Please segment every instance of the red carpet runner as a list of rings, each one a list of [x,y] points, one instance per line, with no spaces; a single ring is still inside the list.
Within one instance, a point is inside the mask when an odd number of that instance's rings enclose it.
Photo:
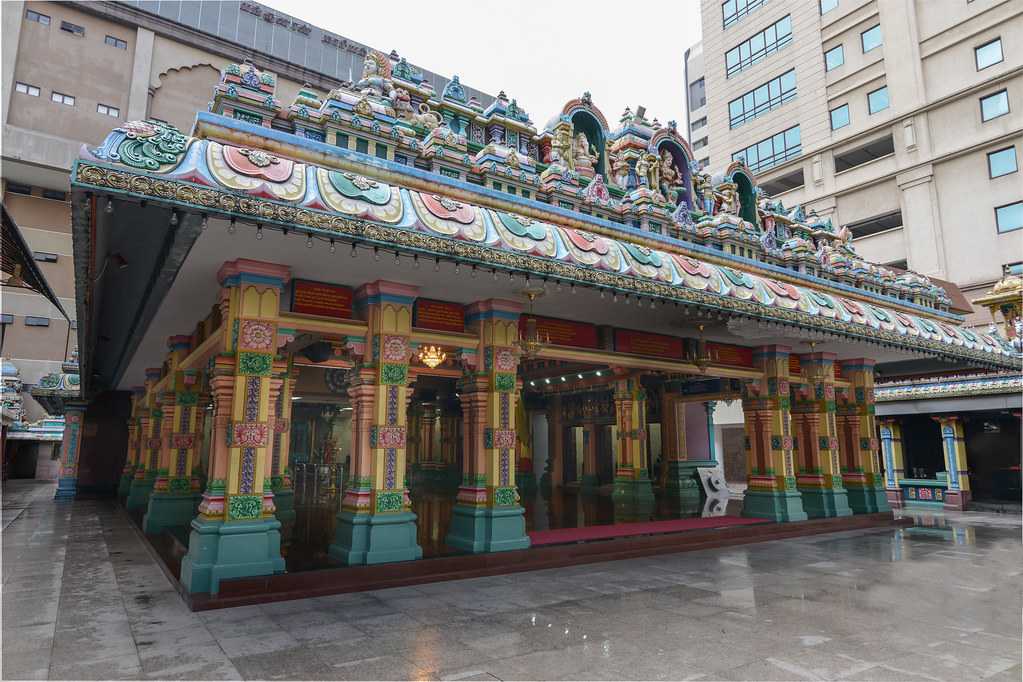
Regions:
[[[726,516],[697,518],[602,525],[578,528],[567,528],[528,532],[533,547],[644,535],[669,533],[763,523],[768,521],[761,519]]]

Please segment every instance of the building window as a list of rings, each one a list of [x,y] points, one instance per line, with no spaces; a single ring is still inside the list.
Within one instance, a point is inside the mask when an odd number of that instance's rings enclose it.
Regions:
[[[863,54],[883,45],[880,25],[875,25],[875,26],[861,33],[861,42]]]
[[[722,4],[723,28],[727,28],[736,23],[743,17],[747,15],[754,10],[759,8],[764,4],[766,0],[727,0]]]
[[[1006,89],[981,98],[980,102],[982,117],[982,121],[985,122],[1009,113],[1009,103]]]
[[[1009,147],[1003,149],[988,153],[987,157],[989,169],[989,177],[995,178],[1017,172],[1018,168],[1015,147]]]
[[[50,319],[45,317],[25,316],[25,325],[29,326],[48,327],[50,323]]]
[[[26,20],[38,23],[44,25],[50,25],[50,17],[30,9],[26,11]]]
[[[978,71],[1003,61],[1003,55],[1000,37],[985,44],[975,48],[975,57],[976,67]]]
[[[1017,230],[1023,228],[1023,202],[1017,202],[995,208],[997,228],[998,232],[1002,233]]]
[[[844,45],[840,45],[825,52],[826,71],[830,71],[843,65],[844,63]]]
[[[706,117],[702,117],[694,121],[693,121],[690,127],[692,132],[694,132],[707,125],[707,121]]]
[[[708,142],[708,137],[703,137],[693,142],[692,149],[695,151],[702,148],[707,146]]]
[[[127,45],[126,41],[120,39],[106,34],[105,39],[105,44],[116,47],[116,48],[125,50],[127,49]]]
[[[369,149],[369,144],[367,140],[362,138],[356,138],[356,151],[360,153],[367,154]]]
[[[790,16],[786,16],[767,28],[730,50],[726,54],[726,77],[729,77],[760,61],[770,54],[791,43],[792,39],[791,21]]]
[[[75,106],[75,100],[74,96],[64,94],[54,91],[51,96],[51,101],[69,106]]]
[[[703,77],[689,85],[689,104],[690,110],[698,109],[706,105],[706,101],[705,82]]]
[[[20,93],[35,97],[38,97],[40,94],[40,90],[38,87],[21,82],[16,82],[16,91]]]
[[[46,199],[61,201],[67,201],[67,193],[62,191],[47,189],[42,189],[42,197]]]
[[[501,183],[495,181],[495,182],[492,183],[492,188],[497,191],[503,191],[503,187]]]
[[[530,197],[530,191],[528,190],[522,189],[521,194],[522,198],[527,199],[531,198]]]
[[[60,27],[62,31],[66,32],[79,37],[84,37],[85,33],[85,28],[79,25],[66,21],[62,21]]]
[[[795,157],[801,154],[801,146],[800,129],[798,125],[763,140],[742,150],[733,153],[732,160],[744,161],[751,171],[757,172],[768,169]]]
[[[820,0],[819,3],[820,13],[822,16],[838,7],[839,0]]]
[[[10,193],[32,196],[32,190],[31,186],[13,182],[8,182],[6,185],[6,191]]]
[[[408,156],[401,154],[394,154],[394,162],[403,165],[409,165],[409,160]]]
[[[510,194],[515,195],[516,193],[516,189],[514,186],[510,185],[508,186],[507,187],[507,192]]]
[[[753,119],[779,107],[796,96],[796,75],[793,69],[750,91],[729,103],[730,128],[735,128]]]
[[[118,108],[103,104],[99,103],[101,104],[97,104],[97,112],[101,114],[116,118],[120,117],[120,112]]]
[[[347,134],[337,133],[335,139],[335,145],[339,147],[344,149],[348,149],[349,143],[349,138]]]
[[[709,166],[709,157],[704,157],[706,158],[701,159],[698,161],[699,165],[699,169],[701,170]]]
[[[460,175],[459,171],[452,169],[444,167],[440,167],[439,170],[441,175],[450,178],[459,179]]]
[[[1002,265],[1004,274],[1013,275],[1023,275],[1023,261]]]
[[[58,260],[58,255],[53,253],[37,251],[33,252],[34,260],[41,262],[56,263]]]
[[[376,143],[374,149],[375,155],[377,158],[386,159],[387,157],[387,146],[383,144]]]
[[[848,104],[843,105],[831,110],[830,112],[831,130],[837,130],[849,125],[850,121],[849,110]]]
[[[874,114],[889,108],[889,99],[887,85],[874,91],[868,93],[868,108],[869,114]]]
[[[0,324],[4,325],[13,324],[13,314],[0,314]]]

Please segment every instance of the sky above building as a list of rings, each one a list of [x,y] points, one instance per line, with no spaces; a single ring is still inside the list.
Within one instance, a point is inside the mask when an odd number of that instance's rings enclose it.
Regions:
[[[539,129],[569,100],[588,91],[613,128],[626,107],[646,106],[647,116],[665,123],[675,119],[685,137],[684,51],[700,39],[700,6],[698,0],[662,0],[633,5],[628,2],[527,0],[516,2],[478,0],[465,4],[407,2],[327,3],[310,0],[263,0],[264,4],[315,25],[385,51],[395,50],[415,65],[446,75],[458,74],[462,83],[495,95],[500,89],[523,106]]]

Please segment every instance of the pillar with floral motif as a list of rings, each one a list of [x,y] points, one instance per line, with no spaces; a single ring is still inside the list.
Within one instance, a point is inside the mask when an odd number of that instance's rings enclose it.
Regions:
[[[293,482],[289,466],[291,417],[292,409],[292,398],[297,380],[297,371],[294,367],[292,358],[288,358],[283,375],[275,384],[272,396],[272,451],[269,460],[269,474],[276,518],[283,523],[289,523],[295,519]]]
[[[880,469],[879,450],[876,427],[874,395],[874,360],[861,358],[843,361],[841,365],[841,375],[852,383],[852,400],[841,408],[839,418],[839,445],[844,451],[845,467],[843,471],[843,481],[848,493],[849,505],[855,513],[870,513],[890,511]]]
[[[161,378],[162,369],[158,367],[145,369],[144,394],[138,407],[139,448],[138,461],[125,506],[128,511],[146,510],[156,480],[161,445],[162,415],[154,387]]]
[[[222,579],[273,574],[285,570],[280,551],[280,523],[274,516],[273,496],[267,460],[271,455],[271,383],[284,364],[277,359],[277,327],[281,293],[291,274],[286,266],[244,259],[225,262],[219,271],[221,317],[226,331],[221,352],[211,358],[210,385],[214,403],[214,424],[211,443],[209,477],[197,517],[192,520],[188,554],[181,561],[181,582],[189,592],[217,594]]]
[[[793,457],[793,436],[791,430],[791,402],[789,378],[789,348],[780,345],[758,347],[754,353],[754,365],[763,372],[762,378],[745,384],[743,388],[743,408],[745,419],[746,443],[748,470],[748,486],[744,496],[742,515],[782,521],[804,520],[808,518],[802,503],[802,497],[797,488]]]
[[[180,363],[187,356],[191,346],[191,336],[175,336],[168,339],[167,386],[158,396],[162,417],[159,460],[156,478],[143,521],[143,530],[148,534],[158,534],[170,528],[188,526],[195,514],[198,491],[192,490],[193,466],[197,456],[200,423],[199,393],[199,370],[179,370]]]
[[[795,400],[792,416],[794,439],[798,444],[797,489],[801,492],[804,511],[812,518],[852,515],[843,483],[839,459],[836,414],[836,395],[834,379],[835,354],[818,352],[799,356],[803,382],[794,393]]]
[[[145,388],[137,387],[132,390],[131,402],[132,408],[127,424],[128,436],[126,461],[122,470],[122,474],[118,489],[118,498],[124,501],[127,500],[139,461],[142,434],[138,414],[145,397]]]
[[[617,439],[615,450],[615,476],[612,496],[615,504],[616,518],[628,519],[634,516],[642,517],[654,502],[653,490],[646,462],[647,434],[646,409],[646,393],[637,374],[631,375],[623,370],[616,370],[618,377],[615,382],[614,400],[616,413]]]
[[[894,417],[880,419],[879,429],[881,450],[884,465],[885,477],[885,490],[889,505],[893,508],[900,508],[904,506],[900,483],[904,475],[904,460],[901,425],[898,419]]]
[[[482,358],[482,364],[467,371],[459,386],[463,410],[465,436],[463,456],[463,476],[446,541],[449,547],[473,553],[521,549],[529,547],[529,539],[525,532],[524,510],[520,504],[515,478],[516,416],[519,384],[517,378],[518,356],[514,344],[518,337],[518,322],[523,306],[513,301],[490,299],[471,304],[467,309],[467,327],[478,335],[477,358]]]
[[[969,475],[966,446],[962,419],[954,415],[943,415],[932,418],[939,424],[946,472],[947,487],[944,498],[944,508],[950,510],[965,511],[972,497]]]
[[[359,287],[355,297],[356,314],[367,323],[365,353],[353,374],[349,390],[353,411],[352,434],[352,474],[337,518],[334,541],[327,552],[332,561],[350,565],[382,563],[418,559],[423,555],[417,540],[416,515],[412,512],[406,479],[407,412],[410,377],[412,307],[418,290],[413,286],[377,280]]]
[[[65,410],[65,424],[60,453],[60,467],[58,479],[58,485],[54,497],[57,501],[72,500],[76,497],[78,471],[87,405],[86,403],[74,402],[68,404]]]

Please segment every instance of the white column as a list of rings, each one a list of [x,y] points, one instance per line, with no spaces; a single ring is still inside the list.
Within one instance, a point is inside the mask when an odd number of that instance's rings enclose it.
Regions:
[[[149,101],[149,89],[153,57],[154,40],[155,36],[153,32],[138,26],[135,40],[131,82],[129,90],[127,113],[127,121],[144,120],[148,117]]]

